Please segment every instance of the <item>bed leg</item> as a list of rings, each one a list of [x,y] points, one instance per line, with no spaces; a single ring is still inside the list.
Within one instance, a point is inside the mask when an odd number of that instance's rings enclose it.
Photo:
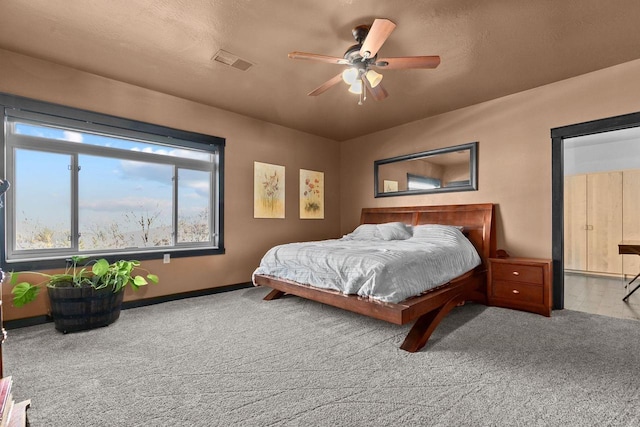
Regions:
[[[436,309],[419,317],[409,332],[400,348],[409,352],[416,352],[424,346],[442,319],[454,308],[464,300],[460,294],[450,300],[438,309]]]
[[[272,300],[277,299],[284,295],[285,293],[276,289],[274,289],[267,295],[263,298],[263,300],[268,301]]]

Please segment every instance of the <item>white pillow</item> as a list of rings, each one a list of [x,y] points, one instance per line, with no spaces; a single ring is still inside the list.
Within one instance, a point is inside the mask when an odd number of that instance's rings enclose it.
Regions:
[[[392,222],[390,223],[377,224],[377,228],[381,237],[385,240],[404,240],[409,238],[412,236],[411,232],[404,223],[400,222]]]

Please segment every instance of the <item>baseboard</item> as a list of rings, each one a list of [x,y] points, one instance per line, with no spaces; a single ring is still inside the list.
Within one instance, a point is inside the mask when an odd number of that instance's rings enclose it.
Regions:
[[[245,282],[245,283],[205,289],[157,297],[132,301],[124,301],[122,307],[123,310],[162,303],[172,301],[203,296],[246,288],[253,287],[252,282]]]
[[[202,290],[192,291],[145,299],[123,302],[122,309],[124,310],[162,303],[189,298],[197,297],[232,291],[254,286],[251,282],[246,282],[238,284],[204,289]],[[5,321],[3,327],[8,330],[52,322],[54,321],[50,316],[46,315],[32,317]]]
[[[568,275],[579,276],[595,277],[613,279],[622,279],[626,280],[630,277],[634,277],[630,274],[625,274],[603,273],[587,271],[575,270],[564,269],[564,273]]]
[[[50,322],[53,322],[53,320],[50,316],[46,315],[39,316],[31,317],[5,321],[3,323],[4,329],[8,330],[37,325]]]

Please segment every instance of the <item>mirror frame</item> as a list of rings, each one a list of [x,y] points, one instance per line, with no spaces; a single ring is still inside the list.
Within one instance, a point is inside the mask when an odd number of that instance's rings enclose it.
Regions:
[[[436,149],[374,161],[374,195],[376,198],[381,197],[386,197],[401,196],[423,194],[435,194],[448,192],[471,191],[477,191],[478,187],[478,141],[470,143]],[[386,164],[404,161],[426,158],[437,155],[460,151],[468,149],[470,153],[469,160],[469,184],[452,187],[443,187],[431,189],[417,190],[408,190],[389,192],[382,192],[378,185],[379,167]]]

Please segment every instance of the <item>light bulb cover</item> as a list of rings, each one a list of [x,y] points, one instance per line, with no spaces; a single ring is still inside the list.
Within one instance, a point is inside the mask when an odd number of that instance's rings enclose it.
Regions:
[[[382,75],[373,70],[368,70],[365,76],[369,82],[372,88],[375,88],[381,81],[383,77]]]
[[[349,89],[349,92],[356,94],[361,94],[363,89],[363,83],[360,79],[356,80],[351,85]]]
[[[358,77],[358,70],[355,68],[349,68],[345,70],[344,70],[342,74],[342,78],[344,82],[350,85],[354,84]]]

